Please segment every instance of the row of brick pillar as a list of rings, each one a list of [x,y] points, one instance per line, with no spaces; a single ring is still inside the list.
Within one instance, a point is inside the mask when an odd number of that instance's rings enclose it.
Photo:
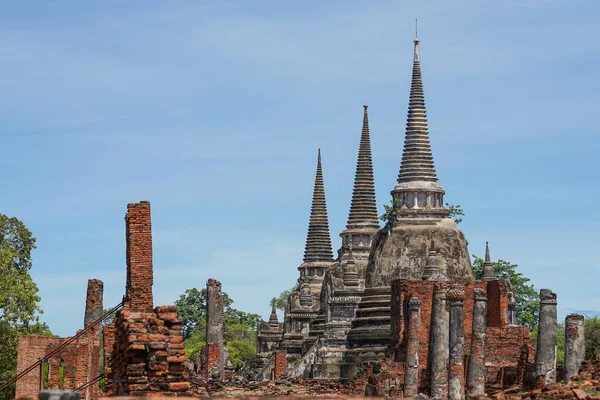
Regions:
[[[439,288],[434,292],[431,323],[430,382],[431,397],[453,400],[464,400],[467,394],[473,396],[485,394],[485,378],[486,374],[485,357],[487,318],[487,295],[484,289],[475,288],[471,339],[466,382],[464,376],[464,306],[465,293],[461,287],[448,289]],[[540,307],[537,348],[535,363],[535,372],[538,383],[546,385],[556,381],[556,354],[557,308],[556,295],[548,289],[541,289],[540,294]],[[404,395],[408,397],[415,396],[419,388],[419,347],[426,344],[419,342],[419,332],[421,321],[421,304],[419,298],[413,297],[408,302],[407,349],[404,388]],[[565,363],[566,383],[577,373],[585,355],[584,334],[583,328],[584,324],[583,315],[573,314],[566,317],[565,348]]]
[[[453,288],[449,290],[439,288],[434,294],[433,301],[431,335],[432,344],[430,354],[431,396],[456,400],[465,398],[464,363],[464,302],[465,294],[462,288]],[[475,288],[474,295],[473,333],[472,337],[466,387],[470,395],[484,394],[485,374],[485,339],[487,323],[487,298],[485,290]],[[419,385],[419,332],[421,321],[420,299],[414,297],[409,300],[407,358],[405,373],[404,396],[409,397],[414,396],[418,393]]]
[[[536,355],[535,363],[536,385],[542,387],[556,382],[556,356],[557,334],[557,301],[556,294],[547,288],[540,291],[540,302],[538,332]],[[564,359],[565,375],[565,383],[569,382],[573,376],[577,375],[580,367],[585,357],[584,315],[570,314],[565,319],[565,355]]]

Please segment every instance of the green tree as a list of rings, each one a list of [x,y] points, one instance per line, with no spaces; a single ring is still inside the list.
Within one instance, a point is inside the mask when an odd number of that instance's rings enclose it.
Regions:
[[[503,260],[493,261],[492,264],[496,277],[501,280],[509,280],[515,297],[516,303],[517,324],[526,326],[531,330],[537,325],[539,309],[539,293],[534,289],[533,285],[529,284],[530,279],[515,270],[519,265]],[[482,258],[473,255],[473,271],[476,279],[478,280],[482,277],[484,261]]]
[[[600,353],[600,319],[597,315],[593,317],[586,317],[584,322],[585,334],[585,360],[589,359]]]
[[[35,315],[42,312],[38,305],[40,299],[37,286],[33,281],[29,272],[32,266],[31,251],[36,248],[35,244],[36,240],[31,233],[20,220],[0,214],[0,321],[8,322],[12,327],[25,326],[35,320]]]
[[[36,334],[47,335],[51,334],[47,326],[39,322],[39,316],[42,312],[38,304],[40,300],[37,286],[31,278],[30,271],[32,264],[31,252],[36,248],[36,240],[32,234],[20,220],[0,214],[0,384],[16,376],[17,344],[20,335]],[[0,393],[0,398],[14,398],[14,384]]]
[[[272,307],[274,303],[275,307],[280,310],[284,311],[287,304],[288,299],[291,293],[298,290],[299,288],[299,284],[297,281],[292,288],[287,290],[282,291],[277,297],[273,297],[268,304]]]
[[[183,319],[183,324],[182,333],[185,339],[190,336],[198,324],[200,324],[202,320],[206,321],[206,315],[207,293],[205,288],[198,290],[196,287],[185,291],[175,303],[177,311],[179,317]],[[234,303],[224,291],[222,294],[222,302],[224,310],[225,315]]]
[[[459,205],[452,205],[448,203],[446,203],[446,207],[449,211],[449,218],[453,219],[454,221],[457,225],[461,223],[462,222],[462,218],[464,215],[464,213],[461,206]]]
[[[388,233],[392,231],[393,225],[396,219],[398,203],[398,201],[393,195],[389,205],[384,204],[384,213],[380,216],[380,220],[384,223],[383,229],[387,231]]]
[[[225,329],[225,340],[229,349],[232,362],[237,369],[245,362],[253,358],[256,352],[255,343],[258,325],[261,319],[258,314],[248,313],[232,308],[233,301],[226,293],[222,292],[223,317]],[[192,359],[206,346],[206,304],[207,300],[206,289],[200,290],[193,288],[185,291],[175,303],[178,315],[183,319],[182,333],[184,337],[186,356]]]
[[[227,344],[233,366],[238,369],[243,365],[245,361],[252,359],[256,353],[256,349],[254,345],[250,341],[246,340],[234,340],[227,342]]]

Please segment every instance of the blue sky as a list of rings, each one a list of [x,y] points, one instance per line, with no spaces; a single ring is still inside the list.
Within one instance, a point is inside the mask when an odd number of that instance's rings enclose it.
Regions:
[[[600,220],[597,155],[600,150],[599,3],[593,0],[481,2],[315,1],[116,1],[89,2],[57,1],[0,2],[0,181],[0,212],[22,219],[38,239],[32,274],[39,286],[45,320],[56,334],[70,335],[82,326],[87,278],[97,278],[105,281],[105,305],[117,304],[125,288],[124,216],[127,203],[150,199],[152,206],[156,305],[173,303],[186,288],[203,287],[208,278],[219,278],[239,309],[269,316],[268,299],[294,284],[302,257],[310,207],[317,149],[321,147],[332,240],[337,250],[349,208],[364,102],[369,104],[378,207],[388,203],[400,164],[409,90],[415,18],[419,18],[422,71],[435,163],[448,202],[461,205],[467,214],[461,225],[470,243],[469,252],[481,255],[488,239],[493,257],[513,261],[538,289],[549,287],[558,294],[560,318],[571,310],[600,310],[598,241]]]

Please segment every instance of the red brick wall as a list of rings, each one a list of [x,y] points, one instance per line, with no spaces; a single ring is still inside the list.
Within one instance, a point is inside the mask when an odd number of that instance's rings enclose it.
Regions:
[[[105,391],[105,396],[112,396],[112,367],[111,369],[112,353],[114,348],[115,338],[115,325],[110,325],[103,328],[104,355],[104,369]]]
[[[474,300],[473,288],[487,289],[488,303],[488,324],[491,317],[493,325],[487,328],[486,361],[490,380],[492,374],[505,367],[517,368],[522,345],[530,345],[529,330],[525,327],[509,327],[507,319],[508,299],[506,284],[501,281],[484,282],[480,281],[472,281],[461,285],[465,291],[464,310],[464,331],[465,335],[464,348],[466,356],[464,366],[466,372],[471,343]],[[405,308],[404,304],[412,297],[417,297],[421,302],[421,320],[419,336],[420,343],[419,358],[420,362],[419,369],[420,388],[429,388],[430,377],[428,367],[428,356],[430,337],[430,330],[433,295],[436,286],[447,288],[454,286],[460,283],[450,281],[446,282],[397,280],[392,282],[391,330],[392,336],[392,346],[395,351],[395,361],[405,362],[407,342]]]
[[[88,380],[88,357],[89,359],[88,349],[89,347],[87,334],[84,335],[76,340],[76,356],[75,379],[75,388],[79,387],[85,384]],[[81,397],[85,398],[83,392]]]
[[[530,334],[527,327],[508,326],[504,328],[492,327],[488,327],[486,331],[486,364],[491,365],[496,368],[511,366],[512,367],[518,364],[522,346],[526,345],[530,345]],[[529,361],[533,360],[533,352],[528,352]]]
[[[284,350],[278,350],[275,354],[274,378],[276,380],[280,379],[283,374],[285,373],[286,367],[286,351]]]
[[[19,336],[18,341],[17,373],[19,373],[27,368],[44,356],[48,345],[58,343],[60,338],[35,335],[29,335],[27,336]],[[36,398],[39,391],[39,383],[40,369],[36,368],[16,382],[16,398],[23,397],[27,397]]]
[[[112,368],[112,394],[119,396],[125,395],[138,396],[157,394],[176,394],[188,392],[190,385],[183,376],[184,370],[183,364],[186,360],[181,333],[182,320],[178,318],[174,306],[157,307],[152,313],[136,312],[124,309],[119,312],[115,325],[116,329],[114,345],[110,367]]]
[[[153,278],[152,244],[150,204],[148,201],[141,201],[140,203],[128,204],[125,218],[126,222],[126,252],[127,272],[126,295],[126,307],[136,311],[149,312],[153,312],[153,296],[152,292]]]
[[[487,286],[488,306],[488,327],[497,327],[502,328],[508,326],[508,292],[506,283],[503,281],[496,280],[494,281],[489,281]]]

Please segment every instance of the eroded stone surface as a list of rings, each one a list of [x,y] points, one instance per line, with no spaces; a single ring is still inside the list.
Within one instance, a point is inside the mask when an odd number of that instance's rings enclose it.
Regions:
[[[549,289],[540,289],[540,303],[538,332],[537,347],[535,363],[535,375],[539,385],[548,385],[556,382],[556,355],[557,333],[557,299],[556,294]]]
[[[436,253],[445,266],[445,273],[451,280],[462,281],[474,280],[471,263],[466,241],[463,233],[451,219],[443,219],[428,225],[397,224],[390,235],[383,233],[377,235],[367,267],[366,276],[366,288],[373,287],[390,286],[392,280],[402,279],[421,280],[428,258],[431,239],[436,243]]]
[[[565,321],[565,375],[565,383],[568,383],[571,379],[571,377],[577,375],[582,362],[584,361],[585,355],[585,343],[584,320],[584,316],[579,314],[571,314],[566,316]]]

